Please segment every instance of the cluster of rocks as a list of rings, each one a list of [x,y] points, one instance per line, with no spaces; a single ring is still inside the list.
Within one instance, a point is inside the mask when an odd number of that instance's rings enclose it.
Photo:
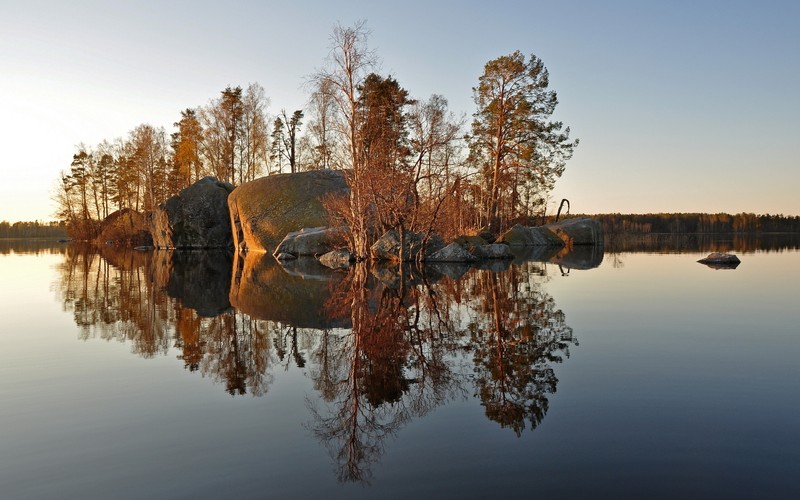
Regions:
[[[344,175],[339,171],[321,170],[268,176],[235,187],[210,177],[203,178],[169,199],[146,217],[131,210],[124,210],[114,214],[106,220],[99,239],[104,242],[134,244],[173,249],[188,248],[233,248],[240,251],[272,252],[277,259],[283,261],[311,255],[330,268],[346,267],[355,260],[346,249],[348,228],[327,228],[327,212],[323,205],[324,198],[347,195],[348,189]],[[571,249],[575,245],[602,246],[603,236],[600,222],[587,218],[566,220],[540,227],[515,226],[496,238],[486,232],[461,236],[447,244],[438,235],[408,232],[389,231],[376,241],[370,250],[372,260],[393,262],[470,263],[491,260],[514,259],[513,248],[539,247]]]

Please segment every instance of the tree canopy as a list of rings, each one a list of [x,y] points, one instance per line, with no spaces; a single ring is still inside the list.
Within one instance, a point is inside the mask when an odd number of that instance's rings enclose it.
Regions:
[[[570,129],[552,118],[558,101],[542,61],[533,55],[526,59],[520,51],[488,61],[474,91],[475,110],[469,135],[464,133],[464,120],[449,111],[446,97],[415,98],[394,75],[379,74],[379,58],[368,46],[370,32],[363,21],[350,27],[335,25],[325,65],[310,77],[307,108],[270,116],[266,91],[258,84],[229,85],[205,105],[181,110],[173,132],[148,124],[137,125],[127,136],[93,146],[80,145],[54,189],[58,215],[74,238],[91,239],[101,220],[116,209],[151,210],[202,177],[209,176],[237,185],[270,174],[322,168],[343,169],[350,187],[349,199],[329,200],[328,207],[334,221],[351,228],[351,248],[358,257],[366,257],[371,243],[386,230],[436,232],[446,237],[484,228],[497,233],[519,220],[543,213],[548,194],[579,141],[569,139]]]

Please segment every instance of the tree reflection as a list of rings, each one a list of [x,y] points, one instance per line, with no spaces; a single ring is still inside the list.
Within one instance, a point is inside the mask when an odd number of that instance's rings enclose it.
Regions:
[[[373,269],[371,273],[362,264],[351,270],[345,286],[337,288],[328,305],[340,315],[342,309],[350,309],[352,329],[338,336],[326,331],[314,358],[318,368],[311,373],[325,404],[311,404],[312,418],[310,428],[331,452],[340,481],[369,481],[372,466],[381,456],[386,442],[406,423],[457,397],[466,397],[472,384],[489,418],[519,435],[528,422],[535,429],[548,410],[548,395],[556,391],[557,380],[552,366],[568,355],[568,346],[575,342],[562,312],[556,309],[553,299],[540,287],[545,268],[525,264],[503,273],[473,269],[458,281],[404,267]],[[471,356],[473,363],[465,364],[465,355]]]
[[[217,383],[232,395],[266,395],[278,372],[298,368],[312,380],[315,393],[306,396],[310,417],[306,427],[330,451],[340,481],[369,482],[374,464],[380,460],[388,443],[404,425],[455,399],[478,398],[487,417],[520,436],[525,427],[536,428],[548,412],[549,396],[556,391],[555,365],[567,357],[575,340],[564,316],[542,285],[549,279],[546,264],[522,260],[503,264],[504,271],[444,264],[421,268],[403,266],[370,268],[361,263],[344,272],[324,269],[313,261],[283,267],[268,256],[235,256],[198,253],[121,251],[105,247],[100,254],[88,248],[69,246],[59,270],[62,277],[57,290],[66,310],[71,311],[83,339],[98,338],[130,343],[132,351],[140,356],[175,355],[185,368]],[[597,256],[574,258],[564,254],[559,262],[577,269]]]
[[[174,348],[186,368],[223,385],[231,395],[249,394],[257,396],[266,394],[273,377],[269,370],[274,361],[270,338],[271,322],[254,319],[231,308],[227,298],[231,277],[231,260],[213,253],[139,252],[109,247],[102,247],[99,254],[94,248],[69,245],[64,261],[57,267],[61,277],[57,290],[65,309],[72,311],[82,339],[98,338],[130,343],[133,353],[146,358],[167,354]]]
[[[519,436],[528,421],[532,429],[537,427],[548,410],[548,394],[555,392],[557,381],[552,364],[560,363],[569,353],[568,347],[572,343],[576,343],[561,311],[555,309],[554,301],[539,288],[529,289],[527,293],[520,293],[519,271],[513,270],[505,274],[483,274],[476,282],[486,314],[483,325],[476,325],[473,336],[475,381],[478,393],[488,418],[498,422],[501,426],[510,428]]]
[[[406,286],[411,275],[403,268],[398,269],[397,278],[398,286],[388,286],[374,277],[363,263],[351,269],[347,279],[332,294],[328,307],[334,316],[349,309],[352,328],[338,336],[326,331],[319,348],[314,355],[318,368],[312,372],[316,388],[322,393],[322,407],[309,401],[312,415],[310,426],[313,432],[328,448],[334,460],[339,481],[369,482],[372,467],[382,454],[386,441],[411,419],[421,417],[448,400],[465,393],[460,379],[445,360],[444,351],[453,350],[446,337],[436,338],[433,323],[422,324],[421,317],[423,311],[421,292],[425,287]]]

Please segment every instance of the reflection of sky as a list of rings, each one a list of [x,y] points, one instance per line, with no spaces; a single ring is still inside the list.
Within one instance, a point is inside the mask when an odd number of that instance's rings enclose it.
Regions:
[[[800,439],[794,420],[800,409],[797,358],[800,353],[800,312],[796,309],[800,288],[800,252],[741,254],[742,264],[734,271],[716,271],[694,262],[705,255],[685,254],[656,255],[622,254],[623,268],[613,268],[607,257],[600,269],[551,282],[548,288],[582,341],[573,358],[560,372],[559,395],[546,422],[565,439],[564,448],[581,450],[580,460],[597,465],[596,474],[618,474],[621,467],[630,470],[628,492],[647,487],[645,482],[664,473],[681,479],[701,497],[713,483],[719,489],[719,481],[745,488],[738,491],[769,491],[771,479],[780,482],[784,464],[798,464],[800,456],[795,448],[787,452],[786,443]],[[781,456],[780,465],[766,458]],[[747,476],[751,483],[739,485]]]
[[[800,410],[798,313],[799,251],[740,255],[743,263],[734,271],[715,271],[695,262],[702,254],[621,254],[622,266],[614,268],[608,255],[600,268],[560,276],[556,266],[547,266],[551,277],[542,284],[581,342],[555,370],[559,381],[546,418],[534,432],[525,431],[520,439],[487,420],[473,398],[458,399],[407,425],[392,439],[374,472],[374,486],[336,485],[328,454],[304,429],[307,396],[315,394],[307,373],[292,366],[278,371],[266,397],[231,397],[213,383],[183,369],[175,348],[166,355],[145,359],[131,353],[131,343],[99,340],[80,341],[72,318],[53,297],[54,266],[63,256],[0,255],[0,274],[4,280],[0,301],[4,320],[0,342],[0,492],[32,492],[32,497],[110,497],[252,495],[255,490],[277,496],[346,496],[352,498],[411,493],[487,496],[503,491],[535,492],[545,497],[567,492],[580,496],[650,496],[654,489],[663,496],[713,496],[733,492],[789,491],[792,468],[800,462],[796,416]]]

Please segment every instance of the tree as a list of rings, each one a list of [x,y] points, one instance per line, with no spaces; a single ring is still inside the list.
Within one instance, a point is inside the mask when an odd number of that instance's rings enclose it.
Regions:
[[[267,122],[264,109],[267,103],[263,88],[254,82],[243,92],[241,87],[228,87],[222,91],[219,98],[212,101],[200,111],[200,122],[203,128],[202,155],[210,173],[222,181],[240,184],[253,179],[263,170],[268,154],[268,145]]]
[[[439,95],[432,95],[428,100],[413,103],[408,113],[408,128],[409,160],[412,177],[410,187],[413,198],[413,203],[409,226],[411,230],[429,232],[435,229],[443,236],[453,237],[461,230],[454,214],[463,202],[456,194],[463,178],[457,170],[458,147],[463,121],[454,117],[448,110],[447,100]],[[450,212],[448,216],[442,217],[446,212]]]
[[[332,123],[335,119],[336,107],[331,92],[332,85],[329,80],[321,80],[319,85],[312,93],[309,102],[309,109],[312,118],[307,127],[307,133],[304,137],[308,142],[308,148],[311,154],[311,169],[325,169],[334,168],[334,152],[335,148],[331,138]]]
[[[491,231],[498,231],[502,224],[501,215],[513,215],[520,204],[519,188],[526,183],[533,186],[533,193],[545,193],[552,189],[554,182],[563,173],[566,161],[570,158],[578,141],[569,142],[569,127],[564,129],[562,122],[549,121],[558,102],[556,92],[549,89],[549,75],[541,60],[533,54],[527,61],[520,51],[487,62],[477,87],[473,88],[476,110],[470,140],[470,161],[479,168],[484,180],[484,188],[487,192],[484,219]],[[507,199],[509,204],[501,214],[501,199]]]
[[[363,153],[364,168],[361,177],[371,210],[374,214],[373,229],[380,233],[396,228],[400,239],[401,261],[405,234],[414,202],[413,195],[413,174],[408,162],[410,152],[408,141],[406,107],[415,102],[408,98],[408,94],[391,75],[385,78],[373,73],[368,75],[359,89],[358,114],[360,148]]]
[[[238,183],[242,183],[254,180],[266,167],[269,145],[267,129],[266,107],[269,101],[263,88],[257,83],[251,83],[247,88],[242,98],[242,113],[240,119],[237,142],[238,160],[236,168],[238,175]]]
[[[297,158],[298,136],[304,114],[301,110],[295,110],[291,117],[287,117],[285,109],[281,111],[281,116],[278,120],[282,120],[286,127],[286,133],[282,140],[283,154],[286,158],[289,164],[291,173],[297,172]]]
[[[345,169],[350,191],[346,218],[350,228],[351,244],[354,254],[359,258],[366,258],[370,242],[367,189],[363,179],[366,167],[365,159],[359,135],[360,129],[359,116],[358,89],[362,86],[369,71],[376,63],[376,56],[367,47],[368,32],[364,21],[360,21],[348,29],[340,25],[335,25],[331,39],[331,47],[327,68],[319,71],[311,78],[317,89],[326,89],[335,109],[335,118],[332,130],[340,139],[343,146],[341,167]]]
[[[228,87],[222,93],[219,105],[224,117],[225,143],[224,149],[225,153],[227,171],[223,180],[234,183],[236,174],[236,144],[240,125],[243,113],[242,94],[242,88],[238,86],[234,88]]]
[[[138,176],[138,184],[143,187],[143,210],[148,211],[153,209],[160,203],[166,199],[168,183],[166,131],[162,128],[156,128],[148,124],[142,124],[130,132],[128,141],[130,154],[130,161],[129,165]]]
[[[173,124],[178,130],[171,135],[172,161],[172,173],[171,178],[177,190],[187,187],[201,177],[203,166],[200,149],[203,130],[197,115],[196,110],[188,108],[181,112],[181,120]]]

